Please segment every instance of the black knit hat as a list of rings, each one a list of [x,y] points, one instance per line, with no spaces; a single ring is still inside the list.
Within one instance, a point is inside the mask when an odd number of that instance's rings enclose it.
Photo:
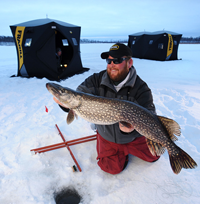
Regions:
[[[106,59],[110,56],[112,56],[114,58],[119,58],[125,56],[132,56],[132,52],[130,48],[129,47],[125,45],[120,43],[117,43],[113,45],[108,52],[105,52],[101,53],[101,57],[102,59]]]

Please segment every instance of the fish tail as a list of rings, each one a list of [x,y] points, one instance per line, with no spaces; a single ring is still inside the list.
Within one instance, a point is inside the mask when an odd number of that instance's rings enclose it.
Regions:
[[[172,167],[173,172],[176,174],[180,173],[181,169],[183,168],[188,169],[188,168],[192,169],[198,166],[197,165],[197,164],[187,153],[177,146],[178,153],[174,155],[170,154],[172,155],[169,154],[171,167]]]

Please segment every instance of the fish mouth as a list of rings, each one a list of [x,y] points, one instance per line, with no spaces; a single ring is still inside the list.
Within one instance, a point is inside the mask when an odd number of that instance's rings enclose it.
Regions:
[[[49,88],[50,90],[49,83],[46,83],[46,87],[49,91]]]
[[[51,83],[46,83],[46,87],[49,92],[58,99],[60,98],[58,97],[62,94],[60,94],[58,85]]]

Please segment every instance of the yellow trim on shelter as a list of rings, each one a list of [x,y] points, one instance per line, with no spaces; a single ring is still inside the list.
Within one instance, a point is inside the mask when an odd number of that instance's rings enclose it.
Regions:
[[[166,59],[169,59],[173,51],[173,39],[171,34],[168,34],[168,39],[169,37],[168,43],[167,54]]]
[[[17,46],[18,53],[19,63],[18,62],[19,66],[19,71],[22,67],[23,63],[23,53],[22,44],[23,38],[25,27],[17,26],[16,29],[15,34],[15,38]]]

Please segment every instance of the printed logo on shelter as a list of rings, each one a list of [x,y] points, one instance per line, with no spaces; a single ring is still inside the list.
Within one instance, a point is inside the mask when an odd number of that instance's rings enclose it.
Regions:
[[[16,29],[15,34],[15,38],[17,46],[18,51],[19,65],[18,63],[19,69],[19,71],[22,67],[23,63],[23,53],[22,44],[23,38],[25,27],[23,27],[17,26]]]
[[[115,44],[116,45],[114,45],[109,49],[112,50],[118,50],[119,48],[119,46]]]
[[[173,50],[173,39],[171,34],[168,34],[168,44],[167,53],[166,60],[169,60],[172,54]]]

